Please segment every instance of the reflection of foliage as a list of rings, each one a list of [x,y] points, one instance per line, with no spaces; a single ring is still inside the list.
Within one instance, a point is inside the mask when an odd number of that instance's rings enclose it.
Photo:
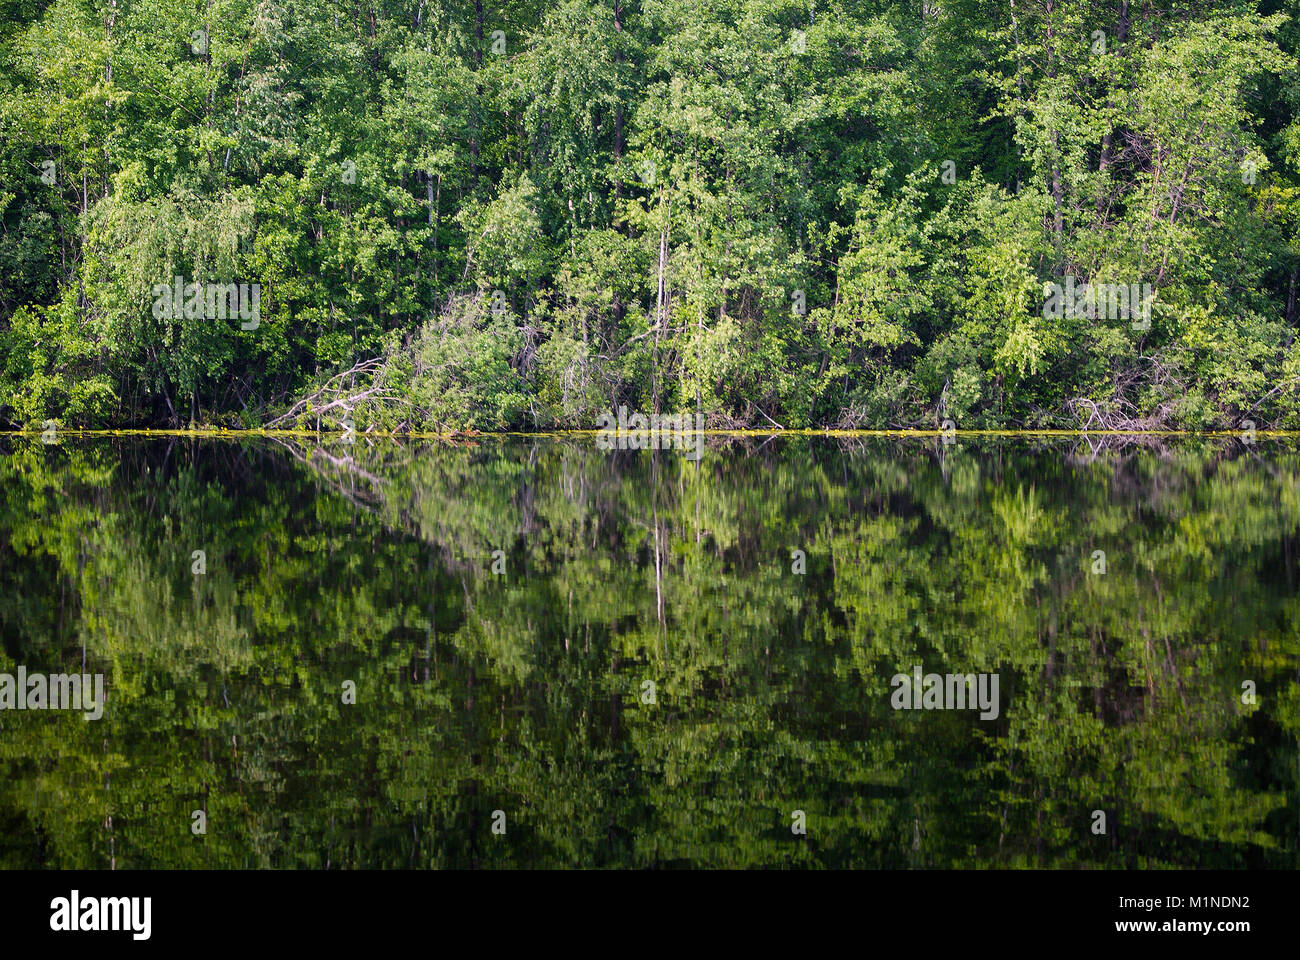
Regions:
[[[109,674],[109,704],[95,724],[73,714],[0,712],[0,866],[127,866],[715,865],[720,866],[1296,866],[1299,722],[1295,537],[1300,456],[1280,448],[1261,461],[1197,447],[1078,460],[1016,447],[933,452],[890,444],[848,451],[802,438],[706,456],[699,467],[672,453],[604,453],[565,439],[407,448],[356,445],[308,452],[270,443],[3,441],[0,469],[0,671],[84,669]],[[889,679],[916,664],[931,672],[1000,672],[1002,716],[984,724],[968,713],[890,710]],[[208,836],[190,835],[190,810],[208,810]],[[792,810],[808,812],[808,837],[790,835]],[[1109,835],[1091,835],[1091,811],[1107,811]],[[807,552],[807,575],[790,573],[791,549]],[[1259,704],[1241,704],[1241,681],[1258,683]],[[492,810],[507,811],[507,835],[491,834]],[[207,551],[207,575],[190,574],[194,549]],[[1089,573],[1095,549],[1107,552],[1107,575]],[[356,682],[357,705],[340,702],[343,681]],[[656,682],[657,705],[640,702],[645,679]],[[506,575],[490,572],[496,549],[506,551]]]

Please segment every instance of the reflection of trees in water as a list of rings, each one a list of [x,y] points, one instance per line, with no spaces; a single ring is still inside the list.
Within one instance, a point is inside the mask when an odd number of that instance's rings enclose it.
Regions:
[[[1291,450],[1266,443],[1244,455],[1218,444],[1110,450],[1081,461],[1074,441],[981,441],[781,439],[710,450],[698,466],[669,451],[598,451],[583,440],[394,444],[360,439],[349,447],[278,442],[3,443],[0,566],[5,666],[79,667],[84,644],[90,667],[110,674],[110,703],[100,723],[53,714],[0,716],[2,864],[106,865],[153,866],[521,864],[1295,866],[1298,721],[1293,512],[1300,462]],[[963,712],[891,711],[888,679],[916,663],[933,672],[999,672],[1002,716],[986,724]],[[189,835],[189,811],[207,809],[209,836]],[[808,811],[808,837],[790,834],[792,810]],[[208,574],[190,574],[191,550],[207,550]],[[493,809],[507,811],[506,836],[488,832]],[[1242,680],[1258,683],[1258,706],[1241,704]],[[807,575],[791,573],[791,549],[806,551]],[[1095,809],[1107,811],[1108,835],[1090,833]],[[356,706],[340,703],[342,681],[356,682]],[[1091,574],[1090,556],[1105,550],[1107,574]],[[506,575],[490,572],[495,549],[506,551]],[[641,702],[642,681],[655,682],[657,704]]]

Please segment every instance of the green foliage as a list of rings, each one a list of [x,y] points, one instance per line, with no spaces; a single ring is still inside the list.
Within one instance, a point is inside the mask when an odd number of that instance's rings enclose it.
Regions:
[[[376,424],[435,422],[446,428],[590,428],[599,409],[701,410],[718,426],[928,426],[948,415],[961,426],[1222,427],[1248,418],[1262,426],[1300,424],[1300,379],[1292,368],[1299,268],[1300,125],[1293,6],[1214,0],[1169,14],[1149,5],[944,2],[932,5],[758,0],[579,0],[486,6],[411,0],[345,11],[317,0],[222,0],[201,10],[180,0],[14,0],[0,35],[0,423],[21,426],[49,416],[80,426],[264,424],[299,408],[327,380],[382,358],[388,375],[419,373],[349,404]],[[173,278],[260,284],[262,324],[252,331],[220,319],[155,319],[149,290]],[[1133,327],[1128,316],[1048,315],[1043,285],[1067,282],[1151,286],[1150,327]],[[468,362],[430,344],[428,317],[456,316],[500,291],[517,332],[489,342],[461,329]]]

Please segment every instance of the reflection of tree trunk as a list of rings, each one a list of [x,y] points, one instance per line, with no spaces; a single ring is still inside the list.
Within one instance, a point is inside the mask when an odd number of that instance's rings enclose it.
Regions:
[[[1045,667],[1045,676],[1047,692],[1051,694],[1054,683],[1057,629],[1057,613],[1054,606],[1049,612],[1048,627],[1048,636],[1049,644],[1047,661]]]
[[[298,445],[294,441],[273,437],[271,439],[289,451],[291,455],[312,470],[317,477],[332,487],[334,491],[354,505],[372,513],[386,502],[383,486],[386,481],[356,465],[351,457],[337,458],[318,447],[308,454],[300,453]],[[335,476],[331,477],[320,466],[320,461],[326,461],[335,468]],[[365,480],[371,486],[366,491],[357,491],[356,482],[357,478]],[[346,489],[342,481],[345,477],[350,481]]]
[[[1002,847],[1005,838],[1009,800],[1004,804],[1001,812],[1000,821],[1000,832],[997,846]],[[1014,771],[1016,763],[1013,755],[1008,770],[1008,781],[1009,791],[1014,791]]]
[[[610,709],[611,741],[616,741],[619,734],[619,725],[621,701],[619,690],[615,689],[611,696]],[[611,661],[611,675],[615,678],[613,682],[618,683],[617,677],[620,661],[616,655]]]
[[[432,648],[436,638],[436,599],[431,590],[428,605],[429,628],[426,634],[425,661],[423,677],[424,683],[428,683],[430,679],[430,664]],[[432,551],[430,551],[428,561],[429,580],[432,588],[435,580],[433,557]]]
[[[106,818],[106,825],[109,832],[110,862],[110,870],[115,870],[115,839],[112,815],[108,814]],[[111,774],[105,774],[105,793],[111,792]],[[108,749],[108,743],[106,739],[104,743],[106,753]]]
[[[1099,661],[1097,655],[1097,637],[1095,627],[1090,639],[1090,662],[1094,670],[1101,671],[1098,681],[1093,688],[1093,695],[1095,714],[1096,718],[1101,722],[1103,709],[1102,696],[1102,690],[1105,680],[1105,664]]]
[[[83,534],[80,538],[80,546],[78,558],[78,574],[77,583],[82,585],[86,560],[86,539]],[[83,643],[82,648],[82,658],[81,671],[83,675],[86,673],[87,639],[88,631],[82,630]],[[60,616],[61,623],[60,626],[60,635],[63,635],[62,630],[62,609]]]
[[[657,457],[655,461],[656,467],[652,475],[655,486],[653,497],[653,513],[652,518],[654,529],[654,551],[656,586],[656,600],[657,620],[662,626],[663,620],[662,574],[662,556],[657,508],[658,480],[658,462]]]
[[[1144,669],[1146,673],[1147,681],[1147,692],[1149,697],[1154,697],[1154,681],[1151,669],[1151,665],[1153,658],[1153,654],[1149,629],[1144,626],[1141,631],[1144,641],[1145,648],[1144,661]]]
[[[478,826],[478,809],[471,809],[470,816],[469,834],[470,846],[469,856],[471,868],[476,868],[478,864],[477,842]],[[467,792],[471,801],[478,796],[478,780],[472,780]]]
[[[1035,850],[1038,863],[1037,864],[1040,869],[1044,867],[1043,854],[1043,841],[1042,822],[1043,816],[1042,801],[1043,800],[1041,786],[1035,793],[1035,803],[1038,809],[1036,819],[1036,833]]]
[[[1287,588],[1294,592],[1296,585],[1296,573],[1295,550],[1292,544],[1290,532],[1288,535],[1282,537],[1282,554],[1286,561],[1283,565],[1287,572]],[[1290,528],[1290,515],[1287,519],[1287,527]]]

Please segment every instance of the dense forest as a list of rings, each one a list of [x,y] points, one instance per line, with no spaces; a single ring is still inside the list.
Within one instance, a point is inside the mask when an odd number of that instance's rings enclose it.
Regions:
[[[0,425],[93,427],[290,426],[460,430],[590,428],[603,409],[705,413],[710,427],[1101,426],[1127,428],[1300,427],[1300,345],[1296,344],[1300,147],[1297,0],[1158,3],[1133,0],[820,0],[357,0],[0,0]],[[254,320],[180,308],[181,292],[206,283],[256,291]],[[1055,290],[1141,290],[1142,311],[1058,303]],[[177,309],[158,308],[175,281]]]

